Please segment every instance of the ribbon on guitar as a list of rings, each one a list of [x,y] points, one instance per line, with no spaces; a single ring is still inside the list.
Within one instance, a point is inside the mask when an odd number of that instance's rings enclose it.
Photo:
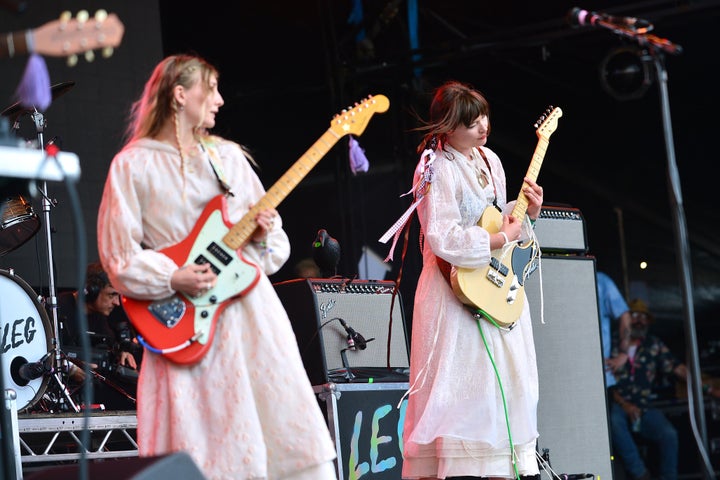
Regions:
[[[411,189],[407,192],[401,195],[401,197],[414,193],[415,200],[410,206],[392,226],[380,237],[379,242],[386,243],[393,237],[393,242],[389,252],[384,262],[393,261],[393,254],[398,240],[404,228],[408,223],[411,216],[425,196],[431,185],[434,173],[432,165],[436,157],[435,153],[432,149],[427,149],[422,152],[421,159],[416,169],[418,179]]]

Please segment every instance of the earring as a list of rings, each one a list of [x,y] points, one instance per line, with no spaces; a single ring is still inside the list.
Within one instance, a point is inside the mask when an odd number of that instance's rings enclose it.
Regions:
[[[183,111],[184,109],[184,105],[180,104],[178,108],[179,108],[179,111]]]

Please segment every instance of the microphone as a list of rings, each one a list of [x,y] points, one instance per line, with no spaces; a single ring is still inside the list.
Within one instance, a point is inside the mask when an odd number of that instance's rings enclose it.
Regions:
[[[570,474],[566,474],[562,473],[564,474],[558,474],[557,477],[561,480],[579,480],[589,478],[593,478],[594,476],[595,475],[588,473]]]
[[[643,33],[652,30],[653,26],[650,22],[646,20],[628,16],[613,16],[605,13],[591,12],[574,6],[567,15],[567,20],[570,25],[575,26],[584,26],[608,28],[612,30],[618,27],[622,27],[634,30],[641,30]]]
[[[24,364],[19,367],[18,372],[18,376],[22,379],[28,382],[34,380],[43,376],[48,370],[45,365],[46,360],[50,357],[50,353],[46,353],[39,361],[35,362],[29,362]]]
[[[343,319],[338,317],[339,321],[345,330],[347,334],[347,342],[350,349],[354,350],[358,349],[363,350],[367,348],[367,340],[360,334],[347,324]]]

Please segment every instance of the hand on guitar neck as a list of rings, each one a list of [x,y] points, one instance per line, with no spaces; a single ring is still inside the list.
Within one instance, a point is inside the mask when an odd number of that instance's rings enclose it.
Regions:
[[[522,223],[524,216],[516,216],[516,209],[514,209],[512,214],[502,216],[502,223],[495,226],[495,234],[491,229],[491,249],[496,250],[502,248],[505,244],[521,240],[522,234]],[[521,198],[526,206],[525,208],[529,217],[533,222],[537,217],[541,209],[543,201],[543,189],[534,180],[529,177],[525,177],[521,193]],[[484,213],[483,218],[487,218]]]

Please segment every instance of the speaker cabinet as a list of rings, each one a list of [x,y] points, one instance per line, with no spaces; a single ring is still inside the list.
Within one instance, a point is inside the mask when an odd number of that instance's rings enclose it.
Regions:
[[[338,279],[310,279],[291,280],[274,284],[275,289],[285,308],[291,321],[306,371],[313,385],[321,385],[330,381],[341,382],[348,371],[355,376],[354,381],[407,381],[407,370],[409,366],[408,344],[400,293],[393,295],[395,283],[391,281],[381,281]],[[365,349],[349,348],[347,331],[341,323],[343,322],[367,340]]]
[[[183,451],[171,454],[149,457],[142,457],[90,463],[86,466],[89,479],[117,480],[148,480],[171,479],[196,480],[207,480],[189,455]],[[27,480],[56,480],[80,478],[79,464],[50,467],[34,473],[24,478]]]
[[[530,303],[539,374],[538,449],[541,454],[547,448],[552,468],[559,474],[591,473],[598,479],[612,479],[612,468],[609,426],[600,331],[594,258],[581,256],[542,256],[540,270],[534,272],[526,284],[526,292]]]

